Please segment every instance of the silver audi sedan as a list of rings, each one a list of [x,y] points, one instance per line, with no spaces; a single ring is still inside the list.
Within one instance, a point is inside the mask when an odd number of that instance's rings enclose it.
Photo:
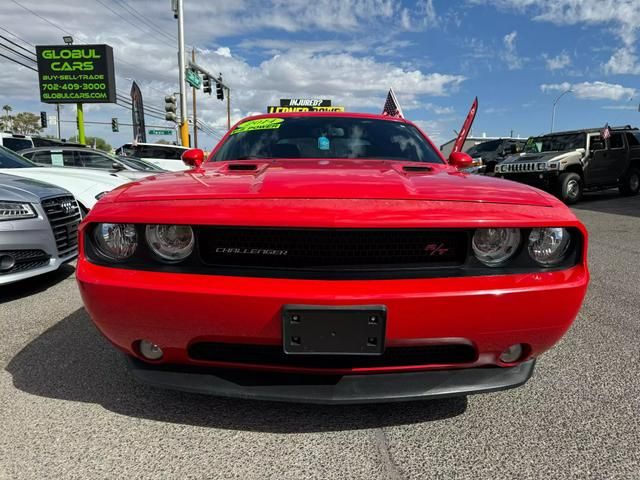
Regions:
[[[68,191],[56,186],[30,179],[0,173],[0,285],[11,283],[58,269],[61,265],[74,259],[77,255],[77,229],[81,219],[80,209],[75,199]]]

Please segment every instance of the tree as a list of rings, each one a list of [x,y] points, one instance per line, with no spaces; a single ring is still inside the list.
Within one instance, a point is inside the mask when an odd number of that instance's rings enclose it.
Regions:
[[[40,122],[40,116],[29,112],[21,112],[13,117],[12,122],[12,128],[13,132],[26,135],[35,134],[39,133],[42,129]]]
[[[11,118],[10,112],[12,111],[12,107],[10,105],[6,104],[1,108],[5,111],[5,115],[1,123],[2,125],[2,129],[6,129],[10,130],[11,128],[11,122],[12,116]]]
[[[95,148],[106,152],[111,152],[112,148],[110,144],[109,144],[103,139],[99,137],[94,137],[86,136],[85,139],[85,144],[88,146],[93,147],[95,143]],[[72,136],[68,141],[72,143],[77,143],[78,141],[77,136]]]

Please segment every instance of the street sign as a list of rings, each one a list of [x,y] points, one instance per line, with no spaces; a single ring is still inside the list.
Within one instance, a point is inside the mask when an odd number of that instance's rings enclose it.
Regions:
[[[40,92],[40,98],[43,103],[116,103],[116,92],[115,77],[112,48],[108,45],[99,45],[74,45],[36,46],[36,51]]]
[[[174,133],[174,131],[169,129],[152,129],[147,132],[151,135],[173,135]]]
[[[200,76],[196,71],[189,69],[187,69],[186,74],[186,81],[193,87],[197,89],[201,88],[202,80]]]

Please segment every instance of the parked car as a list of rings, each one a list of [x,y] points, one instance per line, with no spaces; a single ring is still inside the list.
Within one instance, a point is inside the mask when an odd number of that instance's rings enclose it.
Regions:
[[[85,168],[108,171],[132,180],[135,180],[166,171],[148,162],[137,161],[133,156],[129,161],[127,157],[119,157],[89,148],[59,146],[61,147],[40,147],[23,150],[18,153],[39,165],[46,166]]]
[[[131,156],[146,160],[166,170],[173,171],[177,171],[186,170],[187,168],[183,163],[181,159],[182,154],[189,149],[181,146],[161,144],[141,143],[134,144],[128,143],[122,146],[115,151],[116,155]]]
[[[4,147],[0,147],[0,172],[41,181],[52,184],[70,191],[78,202],[83,215],[89,211],[102,196],[113,189],[130,181],[123,177],[107,172],[75,168],[63,168],[41,167],[16,153]]]
[[[18,134],[14,134],[10,132],[0,132],[0,146],[3,146],[11,150],[16,151],[22,150],[28,148],[32,148],[34,145],[32,140],[30,136],[22,135]]]
[[[495,166],[503,161],[507,156],[521,152],[525,144],[525,139],[520,139],[504,138],[502,139],[492,140],[478,144],[466,150],[466,153],[473,158],[475,166],[477,163],[477,169],[470,173],[488,174],[490,175],[494,173]]]
[[[203,150],[190,150],[182,156],[193,170],[140,180],[103,197],[81,225],[77,278],[86,308],[101,333],[126,355],[135,377],[153,385],[226,396],[300,402],[335,403],[394,401],[494,391],[523,385],[532,375],[535,359],[555,344],[569,328],[581,306],[589,278],[586,261],[587,231],[570,210],[554,197],[524,185],[458,171],[471,165],[468,154],[452,153],[448,162],[416,126],[405,119],[354,113],[299,113],[252,116],[232,127],[204,164]]]
[[[81,217],[79,207],[75,199],[68,191],[56,186],[30,179],[0,173],[0,286],[55,270],[77,256],[77,230]]]
[[[72,142],[68,142],[63,139],[42,137],[36,136],[32,136],[33,146],[36,147],[41,147],[45,146],[49,147],[54,146],[71,146],[83,148],[88,148],[86,145],[78,143]]]
[[[610,138],[605,140],[602,135],[602,129],[588,129],[554,133],[528,139],[523,153],[509,157],[496,168],[496,175],[538,187],[554,193],[567,204],[573,204],[580,200],[584,191],[605,189],[613,187],[618,187],[622,195],[637,195],[640,191],[640,132],[637,128],[625,127],[610,128]]]

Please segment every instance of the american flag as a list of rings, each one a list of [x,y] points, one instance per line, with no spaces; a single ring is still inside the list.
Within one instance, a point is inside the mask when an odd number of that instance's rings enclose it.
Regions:
[[[382,115],[394,117],[404,118],[401,108],[392,89],[390,89],[382,112]]]
[[[602,138],[606,140],[607,139],[611,137],[611,131],[609,126],[607,122],[604,127],[601,133]]]

